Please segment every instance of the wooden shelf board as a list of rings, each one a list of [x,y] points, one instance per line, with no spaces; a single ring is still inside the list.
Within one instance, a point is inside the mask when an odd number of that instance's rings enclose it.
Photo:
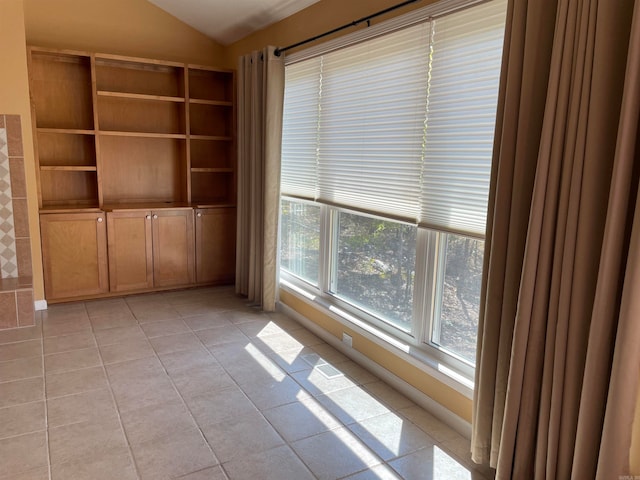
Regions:
[[[196,64],[187,64],[187,68],[191,70],[195,70],[196,71],[201,70],[209,72],[224,74],[229,74],[233,75],[235,72],[235,70],[226,68]]]
[[[121,62],[144,65],[168,66],[180,68],[184,68],[186,64],[162,60],[158,60],[145,58],[119,55],[115,54],[97,53],[95,55],[96,60],[100,65],[100,60],[115,61],[114,66],[118,66],[118,63]]]
[[[103,205],[102,210],[106,212],[140,210],[155,210],[168,209],[172,210],[183,209],[192,209],[193,207],[189,204],[185,202],[131,202],[127,203],[112,203]]]
[[[100,130],[99,133],[100,135],[111,136],[131,137],[154,138],[182,139],[186,139],[186,134],[178,134],[156,133],[135,132],[119,131],[110,131]]]
[[[74,129],[52,128],[46,128],[38,127],[37,130],[38,133],[48,133],[65,134],[88,135],[95,135],[95,130]]]
[[[192,173],[233,173],[233,168],[210,168],[192,167],[191,170]]]
[[[169,102],[181,103],[185,102],[185,97],[180,97],[166,96],[145,94],[133,93],[122,92],[108,91],[102,90],[97,92],[97,96],[124,98],[140,100],[156,101]]]
[[[95,206],[89,205],[47,205],[40,208],[39,213],[42,214],[69,213],[99,213],[102,211],[96,204]]]
[[[196,208],[221,208],[219,209],[226,208],[236,208],[236,204],[226,203],[222,203],[202,202],[192,202],[193,207]]]
[[[192,134],[191,133],[190,138],[194,140],[202,140],[223,141],[232,141],[232,137],[228,136],[218,136],[200,135],[196,135]]]
[[[41,165],[40,168],[41,171],[60,171],[93,172],[97,172],[97,166],[53,166]]]
[[[207,100],[203,99],[198,99],[190,98],[188,103],[195,104],[218,106],[232,107],[233,106],[233,102],[229,101]]]

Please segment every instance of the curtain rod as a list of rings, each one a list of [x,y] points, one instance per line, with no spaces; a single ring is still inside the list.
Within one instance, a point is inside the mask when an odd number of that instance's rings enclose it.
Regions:
[[[326,32],[293,44],[282,48],[276,48],[274,54],[279,57],[283,52],[303,45],[333,34],[345,29],[355,26],[363,22],[367,22],[369,26],[371,18],[372,19],[421,0],[407,0],[393,6],[370,15],[351,22]]]

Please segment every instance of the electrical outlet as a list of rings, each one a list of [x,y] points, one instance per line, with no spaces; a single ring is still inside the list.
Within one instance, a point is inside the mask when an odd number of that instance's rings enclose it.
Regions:
[[[352,337],[346,333],[343,332],[342,339],[343,343],[345,343],[348,347],[352,347]]]

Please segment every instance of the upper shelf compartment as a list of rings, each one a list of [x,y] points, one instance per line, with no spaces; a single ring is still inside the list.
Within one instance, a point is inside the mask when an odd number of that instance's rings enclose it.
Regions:
[[[98,97],[98,120],[101,134],[107,134],[111,132],[119,132],[143,135],[148,134],[172,135],[176,138],[184,137],[185,131],[185,119],[184,104],[127,98],[110,97]]]
[[[111,95],[124,94],[121,96],[172,101],[184,101],[185,93],[185,81],[184,65],[163,62],[126,60],[117,56],[101,55],[96,55],[96,86],[99,95]]]
[[[30,70],[32,95],[38,128],[80,130],[90,131],[94,129],[93,103],[91,87],[91,61],[89,56],[44,51],[46,50],[32,50]]]
[[[224,104],[232,105],[234,98],[234,75],[232,71],[220,70],[201,67],[190,66],[188,70],[189,82],[189,99],[195,103],[199,100],[205,101],[201,103]]]

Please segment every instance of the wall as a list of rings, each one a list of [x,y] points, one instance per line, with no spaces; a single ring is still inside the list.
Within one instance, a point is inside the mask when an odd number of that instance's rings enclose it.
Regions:
[[[0,0],[0,67],[3,73],[0,85],[0,113],[17,115],[21,116],[21,128],[22,132],[29,224],[29,230],[31,241],[31,254],[33,270],[33,284],[35,300],[44,299],[44,291],[39,233],[37,195],[33,142],[28,84],[23,7],[23,0]]]
[[[153,58],[173,61],[222,66],[225,58],[223,47],[199,32],[145,0],[25,0],[25,24],[27,43],[36,46],[82,50]]]

